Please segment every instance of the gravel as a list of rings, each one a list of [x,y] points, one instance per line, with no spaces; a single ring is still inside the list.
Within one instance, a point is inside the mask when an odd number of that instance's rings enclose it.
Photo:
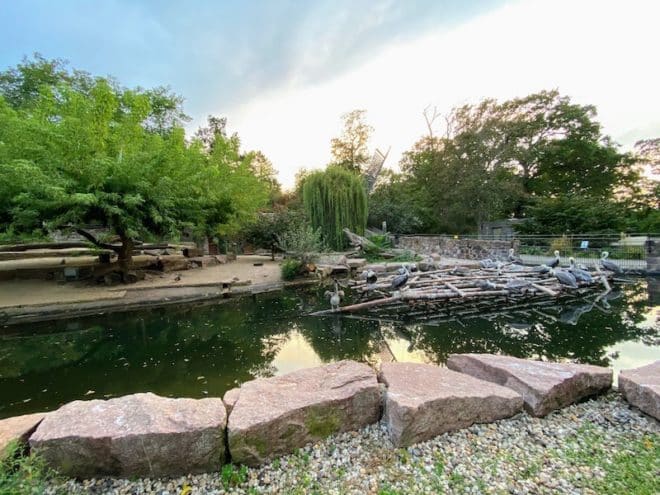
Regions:
[[[254,469],[228,465],[222,472],[167,479],[121,479],[61,480],[50,487],[46,493],[139,494],[178,495],[209,494],[304,494],[311,493],[334,494],[412,494],[461,493],[543,494],[548,493],[584,494],[599,493],[593,487],[604,481],[610,469],[618,462],[616,457],[636,442],[656,451],[660,445],[660,427],[657,421],[631,408],[615,391],[600,398],[571,406],[540,419],[522,414],[490,424],[476,425],[460,431],[444,434],[432,440],[402,450],[392,447],[383,424],[373,425],[356,432],[340,434]],[[660,461],[651,454],[654,472],[642,474],[651,480],[660,478]]]

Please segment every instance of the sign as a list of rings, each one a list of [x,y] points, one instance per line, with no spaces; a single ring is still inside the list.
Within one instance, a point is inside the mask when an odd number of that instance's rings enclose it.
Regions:
[[[588,249],[589,245],[589,241],[587,240],[582,240],[581,243],[580,248],[583,249]]]

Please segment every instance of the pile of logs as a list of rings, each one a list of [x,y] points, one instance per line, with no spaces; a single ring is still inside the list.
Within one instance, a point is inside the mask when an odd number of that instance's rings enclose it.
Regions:
[[[513,265],[498,269],[447,267],[425,272],[410,272],[406,285],[396,289],[392,288],[392,281],[400,274],[393,272],[380,274],[376,282],[370,283],[363,277],[349,280],[347,284],[357,302],[331,310],[318,311],[312,315],[320,315],[338,313],[352,313],[364,310],[376,311],[381,315],[389,313],[398,314],[402,313],[413,316],[452,308],[465,307],[473,308],[475,312],[494,306],[508,306],[526,302],[554,299],[567,296],[574,297],[592,293],[602,286],[605,290],[604,295],[610,291],[611,272],[602,272],[597,266],[592,273],[593,283],[580,282],[577,289],[562,285],[552,274],[542,274],[533,268]]]

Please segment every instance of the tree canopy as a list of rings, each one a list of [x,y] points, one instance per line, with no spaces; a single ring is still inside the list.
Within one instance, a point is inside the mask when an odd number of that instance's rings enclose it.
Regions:
[[[358,172],[362,172],[370,157],[367,146],[370,137],[373,131],[373,127],[365,123],[366,110],[354,110],[342,115],[342,119],[344,127],[340,137],[331,139],[331,151],[333,160],[333,164],[341,166],[351,171]]]
[[[360,176],[341,167],[341,166],[329,166],[323,171],[316,171],[306,176],[303,186],[303,202],[313,229],[320,229],[323,240],[326,244],[334,249],[340,250],[345,246],[345,241],[342,229],[346,228],[363,235],[367,220],[367,196],[364,181]]]
[[[136,239],[155,236],[178,236],[181,226],[194,226],[200,233],[213,234],[228,230],[256,212],[268,199],[267,182],[256,176],[252,167],[253,154],[241,154],[238,136],[228,137],[217,129],[209,130],[206,141],[200,138],[187,142],[182,124],[187,118],[181,108],[182,99],[165,88],[148,90],[123,88],[115,81],[68,69],[64,63],[36,57],[0,74],[0,230],[10,235],[37,234],[63,226],[75,228],[92,223],[107,225],[119,238],[121,246],[103,244],[118,251],[121,260],[130,261],[130,251]]]
[[[445,135],[434,133],[432,125],[437,113],[430,120],[426,114],[429,133],[421,138],[404,156],[400,165],[406,177],[389,187],[401,188],[401,182],[407,182],[407,188],[414,191],[427,220],[422,230],[461,233],[475,232],[483,221],[513,216],[524,217],[536,214],[539,206],[598,203],[606,200],[616,202],[625,188],[631,189],[638,181],[639,175],[633,155],[620,152],[611,139],[603,134],[593,106],[576,104],[554,89],[502,102],[488,99],[474,105],[464,105],[453,110],[446,119]],[[595,224],[592,217],[580,225],[580,219],[588,216],[588,210],[582,210],[571,227],[580,230]],[[558,219],[550,223],[557,228],[565,223]]]

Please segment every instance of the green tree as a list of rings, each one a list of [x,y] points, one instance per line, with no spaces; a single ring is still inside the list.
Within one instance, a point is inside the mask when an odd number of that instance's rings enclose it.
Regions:
[[[363,235],[367,220],[367,198],[364,181],[361,177],[338,166],[328,166],[326,170],[311,173],[305,178],[303,186],[303,202],[313,229],[320,229],[324,242],[333,249],[339,250],[344,247],[345,241],[342,229],[346,228]]]
[[[374,128],[365,123],[366,110],[354,110],[342,115],[342,119],[344,127],[341,136],[331,140],[331,151],[334,164],[339,165],[351,171],[362,172],[370,157],[367,146],[370,137]]]
[[[387,170],[382,173],[374,190],[369,197],[369,208],[368,225],[379,228],[386,221],[388,231],[401,234],[421,233],[431,221],[429,211],[420,204],[420,194],[411,181],[403,174],[397,174]]]
[[[238,138],[215,139],[213,150],[206,151],[199,140],[187,145],[181,124],[185,117],[180,108],[181,100],[162,88],[151,90],[121,88],[115,81],[67,70],[62,62],[37,58],[0,74],[0,231],[12,233],[43,232],[48,229],[65,226],[73,228],[96,245],[113,250],[118,254],[120,271],[125,281],[132,267],[132,251],[138,238],[166,235],[176,237],[182,225],[192,225],[204,232],[216,231],[254,214],[256,205],[266,197],[266,189],[250,170],[250,159],[240,157]],[[118,238],[119,244],[103,242],[80,227],[91,222],[107,225]]]

